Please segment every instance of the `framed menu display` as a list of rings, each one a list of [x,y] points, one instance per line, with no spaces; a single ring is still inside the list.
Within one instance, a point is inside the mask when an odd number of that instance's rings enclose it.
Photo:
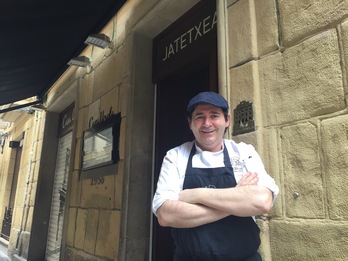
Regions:
[[[119,160],[119,142],[121,118],[120,112],[117,114],[109,115],[105,120],[99,121],[90,128],[84,131],[83,136],[81,171],[81,178],[89,178],[98,177],[115,174],[117,173],[117,164]]]

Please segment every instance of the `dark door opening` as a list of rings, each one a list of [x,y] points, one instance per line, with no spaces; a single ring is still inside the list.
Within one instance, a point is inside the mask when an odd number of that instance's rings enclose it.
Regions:
[[[198,4],[191,9],[154,39],[153,60],[153,75],[154,81],[157,85],[156,96],[155,156],[154,177],[154,189],[156,189],[157,183],[162,162],[165,155],[168,150],[194,138],[189,127],[187,118],[186,109],[189,100],[198,93],[204,91],[218,91],[217,68],[217,55],[216,4],[215,0],[201,0]],[[152,261],[169,261],[173,260],[174,252],[174,244],[171,235],[171,228],[163,228],[158,223],[157,218],[153,218],[152,257]]]
[[[181,69],[169,77],[162,80],[157,86],[156,130],[155,165],[155,174],[154,183],[155,188],[159,175],[159,173],[163,158],[168,150],[183,143],[194,139],[188,124],[186,113],[186,107],[190,99],[198,93],[202,91],[209,91],[207,90],[218,91],[217,80],[216,49],[213,49],[211,54],[199,58],[192,61],[191,65]],[[158,261],[168,261],[173,259],[174,247],[171,235],[171,229],[160,227],[156,218],[154,219],[153,256],[153,260]]]
[[[10,195],[9,202],[7,207],[5,207],[5,211],[3,221],[2,223],[1,234],[0,236],[8,241],[10,237],[11,230],[12,224],[12,218],[15,202],[16,193],[17,189],[18,178],[20,169],[20,164],[22,152],[22,147],[17,147],[19,148],[14,148],[15,152],[15,162],[13,175],[12,179]]]

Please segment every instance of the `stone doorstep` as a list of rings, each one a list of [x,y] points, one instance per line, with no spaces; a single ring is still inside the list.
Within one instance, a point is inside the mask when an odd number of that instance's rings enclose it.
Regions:
[[[7,253],[7,250],[9,242],[5,239],[1,237],[0,238],[0,251],[4,251],[2,252],[6,251]]]
[[[23,259],[25,258],[19,256],[16,254],[12,257],[12,261],[26,261],[26,259]]]
[[[0,261],[8,261],[10,260],[7,255],[8,243],[8,241],[3,238],[0,237]]]

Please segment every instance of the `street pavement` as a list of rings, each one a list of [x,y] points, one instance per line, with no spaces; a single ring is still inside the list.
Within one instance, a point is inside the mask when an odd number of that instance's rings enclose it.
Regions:
[[[7,247],[4,243],[0,241],[0,261],[10,261],[10,260],[7,255]]]

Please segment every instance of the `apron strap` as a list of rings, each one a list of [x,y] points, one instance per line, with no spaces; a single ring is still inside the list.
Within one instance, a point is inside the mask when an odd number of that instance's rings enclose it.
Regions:
[[[223,148],[224,159],[224,163],[225,167],[232,168],[232,167],[228,152],[225,144],[223,144],[224,150]],[[196,153],[196,146],[194,141],[188,160],[187,167],[188,171],[189,170],[193,168],[192,165],[192,159],[193,157]]]

